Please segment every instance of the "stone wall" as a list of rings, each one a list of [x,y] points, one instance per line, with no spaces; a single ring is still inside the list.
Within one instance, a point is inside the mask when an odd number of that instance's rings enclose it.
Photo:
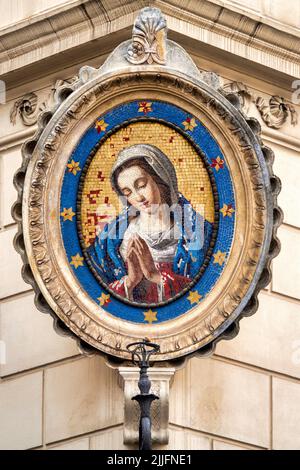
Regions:
[[[99,66],[116,43],[129,37],[132,23],[137,11],[148,3],[158,6],[165,12],[170,28],[169,37],[178,41],[190,52],[199,67],[219,73],[224,83],[241,82],[248,87],[247,114],[258,118],[263,128],[263,140],[276,151],[275,171],[282,181],[282,191],[278,199],[286,217],[278,233],[282,244],[281,254],[272,262],[273,280],[259,297],[260,307],[255,316],[241,320],[239,335],[233,340],[219,343],[215,355],[208,359],[192,359],[185,368],[177,371],[170,391],[170,438],[169,449],[300,449],[300,213],[298,209],[300,197],[299,175],[300,171],[300,121],[292,126],[290,114],[279,129],[270,128],[263,120],[254,101],[258,97],[264,98],[267,105],[271,96],[278,95],[291,103],[292,81],[300,75],[300,61],[293,49],[300,26],[300,0],[290,0],[292,8],[286,8],[287,1],[188,1],[189,12],[180,14],[183,2],[179,0],[150,2],[142,1],[71,1],[55,0],[35,1],[0,1],[1,10],[0,33],[0,69],[7,88],[6,103],[0,105],[0,344],[1,371],[0,388],[0,448],[83,449],[122,449],[123,396],[117,371],[109,368],[100,356],[82,357],[71,338],[58,336],[53,330],[52,319],[35,308],[32,288],[22,280],[21,259],[14,249],[13,242],[16,226],[9,211],[17,195],[11,180],[21,161],[20,146],[33,133],[36,125],[26,126],[19,114],[12,123],[10,113],[17,101],[29,93],[36,93],[38,106],[51,100],[52,89],[57,80],[66,80],[77,74],[81,65]],[[260,18],[264,26],[272,29],[270,35],[260,39],[259,48],[249,33],[248,46],[233,44],[234,35],[226,42],[224,20],[226,13],[228,25],[231,17],[237,37],[240,26],[234,22],[240,12],[250,25]],[[32,46],[35,31],[27,28],[32,22],[45,31],[45,21],[55,24],[56,34],[43,37],[43,54]],[[204,34],[217,9],[222,8],[223,25],[216,23],[211,33]],[[78,16],[76,26],[70,20],[83,11],[83,3],[93,21]],[[281,47],[269,44],[276,32],[283,37]],[[106,18],[96,21],[96,5]],[[300,117],[300,105],[293,105]],[[67,17],[70,24],[62,23]]]

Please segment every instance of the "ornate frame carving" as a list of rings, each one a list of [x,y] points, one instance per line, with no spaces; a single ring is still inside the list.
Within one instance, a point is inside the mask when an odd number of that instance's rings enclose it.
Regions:
[[[182,357],[194,354],[203,355],[211,353],[218,340],[231,338],[237,334],[239,319],[255,312],[258,306],[257,293],[270,282],[270,261],[279,253],[280,245],[275,233],[282,220],[282,214],[277,205],[277,196],[280,190],[280,181],[272,172],[273,152],[263,145],[260,136],[260,126],[257,120],[246,117],[239,109],[240,101],[234,93],[226,95],[196,77],[194,73],[189,76],[168,66],[147,65],[143,66],[123,66],[119,72],[104,73],[85,67],[80,72],[78,80],[57,89],[55,108],[41,113],[38,120],[38,130],[35,136],[22,146],[23,164],[16,174],[14,182],[18,192],[18,199],[13,208],[12,213],[19,226],[14,245],[23,258],[23,278],[34,287],[36,294],[35,301],[38,308],[54,316],[56,329],[64,334],[71,334],[79,339],[81,347],[85,352],[98,351],[122,361],[130,359],[125,345],[147,335],[160,344],[161,350],[155,360],[180,362]],[[238,216],[233,244],[228,261],[221,278],[213,289],[214,295],[208,295],[201,304],[190,310],[188,315],[157,325],[134,325],[124,321],[120,332],[119,319],[108,315],[98,317],[99,307],[85,296],[68,265],[62,245],[59,224],[59,193],[66,159],[78,139],[97,116],[97,110],[116,105],[130,99],[140,99],[141,95],[175,103],[202,120],[223,147],[232,174],[237,203]]]

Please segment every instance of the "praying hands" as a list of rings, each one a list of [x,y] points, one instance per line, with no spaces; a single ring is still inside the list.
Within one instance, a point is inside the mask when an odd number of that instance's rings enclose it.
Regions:
[[[127,256],[126,260],[128,273],[125,281],[128,290],[130,294],[134,288],[145,278],[151,282],[158,284],[161,282],[161,275],[156,267],[147,243],[138,235],[138,234],[134,234],[131,238],[128,244],[127,251]]]

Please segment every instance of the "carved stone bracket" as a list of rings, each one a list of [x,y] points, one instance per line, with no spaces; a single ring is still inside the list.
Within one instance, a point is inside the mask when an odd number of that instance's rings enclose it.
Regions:
[[[268,101],[261,97],[257,97],[255,101],[256,106],[260,113],[263,120],[266,124],[269,127],[277,129],[281,128],[288,120],[289,116],[292,125],[295,126],[298,121],[298,116],[294,106],[286,102],[286,100],[282,97],[276,96],[272,96]]]
[[[13,106],[10,115],[10,121],[14,126],[16,123],[17,117],[18,115],[25,126],[31,126],[36,124],[38,116],[39,110],[37,105],[38,103],[38,96],[34,93],[28,93],[21,98],[16,101]]]
[[[53,86],[46,100],[38,106],[38,97],[36,93],[29,93],[25,95],[21,98],[16,101],[13,106],[11,110],[10,117],[10,122],[14,125],[16,125],[18,115],[22,122],[26,126],[32,126],[36,124],[38,120],[39,115],[49,110],[53,110],[56,102],[56,94],[59,89],[65,86],[69,86],[75,82],[79,78],[76,76],[68,80],[57,80]]]
[[[152,367],[148,370],[148,374],[151,381],[151,392],[159,396],[159,400],[154,401],[151,408],[152,432],[153,443],[162,445],[168,443],[169,437],[168,429],[169,419],[169,392],[176,369],[165,367],[161,368],[157,367]],[[139,371],[139,367],[119,367],[119,382],[124,391],[124,444],[130,445],[138,443],[139,439],[138,430],[140,413],[138,403],[131,398],[139,393],[138,385]]]
[[[249,110],[251,103],[255,105],[260,114],[263,121],[269,128],[280,129],[288,120],[290,117],[290,121],[293,126],[297,125],[298,121],[298,115],[296,110],[293,105],[287,102],[284,97],[276,96],[272,96],[268,99],[256,95],[248,86],[241,82],[234,81],[234,82],[227,83],[222,87],[226,94],[235,93],[238,95],[243,111],[247,114]]]

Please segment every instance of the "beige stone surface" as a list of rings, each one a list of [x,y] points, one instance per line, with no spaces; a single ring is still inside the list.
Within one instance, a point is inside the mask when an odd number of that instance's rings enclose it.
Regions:
[[[17,198],[17,192],[13,185],[13,177],[16,171],[21,165],[22,160],[20,146],[18,146],[5,152],[0,152],[0,227],[10,224],[14,222],[11,215],[11,208],[13,204]]]
[[[286,450],[300,450],[300,383],[295,383],[277,378],[273,378],[273,448],[279,450],[281,449]]]
[[[295,27],[300,28],[300,3],[296,0],[287,0],[284,2],[280,0],[213,0],[212,1],[219,4],[221,3],[228,7],[238,8],[246,14],[255,13],[262,17],[262,21],[269,19],[275,20],[277,22]]]
[[[248,12],[256,12],[256,13],[260,12],[263,7],[264,3],[264,0],[225,0],[222,2],[227,8],[233,7],[237,7],[244,11],[245,13]],[[216,0],[216,3],[221,3],[217,0]]]
[[[299,1],[291,0],[287,0],[284,2],[281,0],[263,0],[263,7],[267,17],[273,18],[281,23],[295,27],[300,29],[300,5]]]
[[[270,430],[270,382],[268,377],[257,372],[233,365],[210,359],[199,359],[195,358],[190,361],[185,369],[177,372],[170,396],[170,422],[198,430],[264,447],[269,446]]]
[[[169,444],[164,449],[177,450],[211,450],[211,440],[197,432],[192,430],[179,428],[174,426],[170,426],[169,435]]]
[[[0,415],[1,419],[0,432],[0,449],[26,449],[36,447],[42,444],[42,372],[37,372],[19,378],[15,378],[8,381],[0,381]]]
[[[68,438],[74,436],[121,423],[123,419],[122,392],[117,382],[117,371],[108,368],[102,358],[96,356],[89,358],[79,359],[66,364],[48,368],[45,373],[46,428],[45,435],[47,443]]]
[[[65,443],[66,444],[62,444],[49,448],[49,450],[89,450],[89,438],[82,438],[84,439],[80,439]]]
[[[300,265],[299,261],[300,257],[300,230],[292,227],[284,226],[280,226],[278,233],[281,243],[281,251],[278,257],[275,258],[273,262],[273,281],[272,286],[274,291],[285,295],[300,299]]]
[[[91,436],[91,442],[90,446],[91,450],[123,450],[130,449],[130,447],[123,444],[123,427],[121,426],[112,429],[108,429],[101,432],[95,436]]]
[[[73,0],[14,0],[10,1],[4,0],[0,0],[1,19],[0,20],[0,29],[4,28],[5,26],[12,25],[20,21],[27,19],[34,19],[35,16],[56,7],[66,4],[71,4],[76,2]]]
[[[213,450],[221,451],[226,450],[236,450],[240,451],[243,450],[247,450],[247,448],[229,443],[216,440],[214,440],[213,443]]]
[[[295,357],[296,351],[297,341],[300,340],[299,334],[300,328],[300,302],[296,302],[292,300],[281,298],[277,296],[265,293],[259,294],[259,309],[257,313],[251,317],[240,320],[240,333],[232,340],[218,343],[216,349],[216,354],[278,372],[291,375],[296,377],[300,377],[300,368]]]
[[[281,180],[282,184],[282,188],[278,198],[278,202],[284,213],[284,219],[285,223],[298,227],[300,227],[300,213],[298,206],[295,202],[300,199],[300,186],[299,182],[300,166],[300,151],[293,150],[288,148],[285,148],[284,145],[272,144],[267,144],[275,151],[274,172]]]
[[[0,231],[0,257],[1,261],[0,266],[0,299],[22,292],[30,290],[31,286],[23,281],[21,274],[22,262],[20,255],[15,250],[13,244],[13,239],[16,232],[16,226]]]
[[[0,330],[1,340],[6,344],[6,363],[0,366],[1,376],[18,372],[62,359],[66,357],[78,355],[79,352],[75,341],[70,338],[58,335],[53,328],[53,320],[51,316],[37,310],[34,304],[34,294],[30,292],[12,299],[9,299],[0,303]]]

